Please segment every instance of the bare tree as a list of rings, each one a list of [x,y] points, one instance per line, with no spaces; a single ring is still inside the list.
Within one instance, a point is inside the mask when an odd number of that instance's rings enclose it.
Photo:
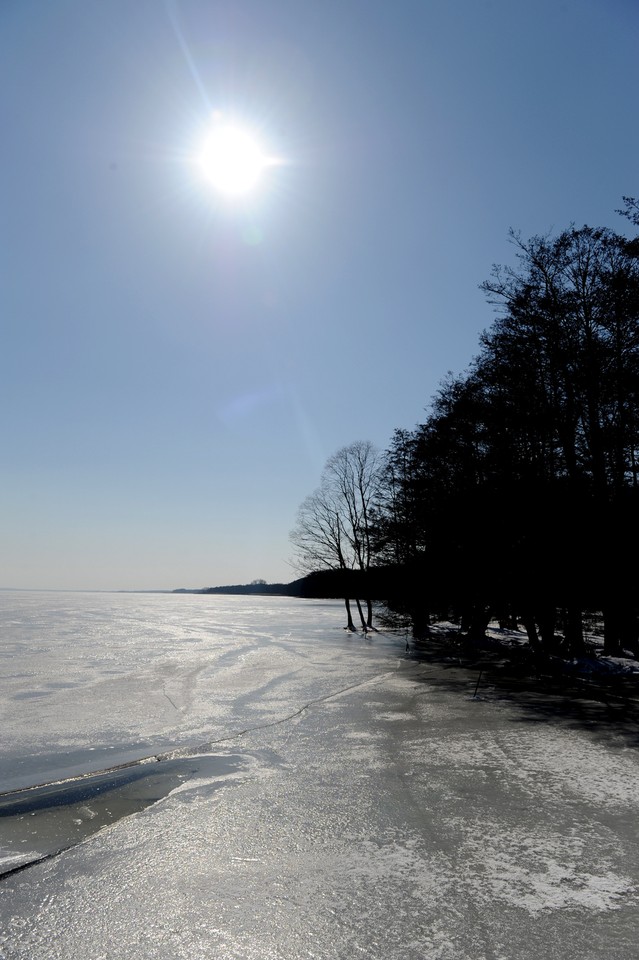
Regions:
[[[326,463],[318,489],[303,501],[299,509],[296,525],[290,535],[295,551],[295,566],[306,574],[324,569],[369,571],[372,557],[372,507],[379,487],[381,466],[380,455],[372,443],[359,441],[340,449]],[[367,614],[365,618],[358,598],[356,601],[364,630],[372,629],[372,606],[370,598],[366,598]],[[349,601],[346,597],[347,629],[354,630]]]

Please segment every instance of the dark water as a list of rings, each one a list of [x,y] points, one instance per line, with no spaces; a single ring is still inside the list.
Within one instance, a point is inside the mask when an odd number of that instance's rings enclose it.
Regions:
[[[238,772],[243,766],[243,757],[235,755],[200,756],[136,763],[117,769],[0,795],[0,876],[12,873],[79,843],[99,830],[160,800],[177,787],[196,777],[211,778],[222,786],[229,774]]]

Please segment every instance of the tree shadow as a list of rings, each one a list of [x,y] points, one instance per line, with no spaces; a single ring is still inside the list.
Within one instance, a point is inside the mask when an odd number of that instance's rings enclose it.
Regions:
[[[488,648],[472,648],[449,636],[411,645],[408,658],[421,664],[437,667],[437,672],[416,676],[415,680],[478,702],[506,702],[517,710],[511,721],[527,725],[548,723],[579,730],[587,730],[597,739],[603,739],[619,748],[639,748],[639,679],[637,675],[619,676],[580,675],[565,670],[558,664],[537,659],[526,650],[513,650],[500,646]]]

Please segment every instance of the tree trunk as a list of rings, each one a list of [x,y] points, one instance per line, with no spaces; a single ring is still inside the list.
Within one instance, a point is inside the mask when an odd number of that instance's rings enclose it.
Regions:
[[[629,650],[635,658],[639,659],[639,627],[635,610],[631,605],[626,603],[622,605],[620,616],[621,624],[621,642],[622,650]]]
[[[639,654],[638,627],[636,614],[631,605],[618,601],[603,609],[604,621],[604,655],[611,656],[622,656],[625,649],[630,651],[636,658]]]
[[[485,632],[490,621],[491,610],[481,603],[472,603],[467,606],[462,615],[461,629],[462,633],[467,633],[468,640],[475,642],[479,642],[485,638]]]
[[[522,622],[527,635],[530,646],[532,650],[538,650],[540,642],[534,619],[527,611],[526,613],[522,614]]]
[[[430,636],[429,623],[429,615],[421,606],[419,609],[415,608],[411,609],[412,629],[412,634],[415,639],[423,639]]]
[[[356,598],[356,603],[358,610],[362,627],[365,634],[367,631],[367,627],[360,600]]]
[[[369,630],[373,630],[373,616],[372,603],[370,599],[366,599],[367,611],[367,616],[366,625]]]
[[[604,644],[603,651],[604,655],[613,657],[620,656],[622,652],[621,627],[619,613],[616,605],[613,602],[610,606],[604,607],[603,611],[604,625]]]
[[[347,625],[346,629],[352,632],[355,632],[355,627],[353,621],[351,612],[349,599],[345,599],[345,604],[347,616]]]

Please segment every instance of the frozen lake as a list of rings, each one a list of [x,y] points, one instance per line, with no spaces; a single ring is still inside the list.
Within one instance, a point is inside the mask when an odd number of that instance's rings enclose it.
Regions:
[[[378,633],[372,642],[344,633],[343,603],[284,598],[201,595],[4,592],[0,594],[0,700],[2,792],[109,767],[125,761],[232,736],[244,728],[272,722],[349,682],[355,671],[363,680],[402,648],[397,640]]]
[[[476,674],[460,666],[457,657],[406,658],[402,639],[379,632],[370,640],[344,633],[341,604],[271,598],[147,595],[5,594],[2,763],[13,785],[29,785],[162,753],[169,759],[135,766],[126,782],[107,785],[118,806],[112,823],[56,856],[0,879],[0,960],[172,960],[176,957],[247,960],[345,960],[358,956],[381,960],[569,960],[635,960],[639,895],[639,772],[637,711],[486,677],[474,698]],[[58,827],[64,814],[74,821],[98,819],[107,807],[95,793],[102,780],[80,778],[67,783],[64,794],[24,790],[24,808],[11,816],[27,849],[36,823],[41,835]]]
[[[1,593],[0,718],[4,735],[0,749],[0,870],[8,869],[81,840],[112,821],[143,808],[205,768],[212,776],[229,770],[229,759],[209,756],[216,744],[225,749],[247,731],[283,721],[307,705],[350,685],[356,668],[359,683],[397,655],[398,641],[382,633],[369,640],[344,632],[343,603],[282,598],[203,595],[7,592]],[[116,770],[139,760],[169,755],[173,763]],[[77,779],[92,771],[115,771],[96,780]],[[17,799],[6,794],[42,785]],[[183,758],[204,752],[209,759],[196,762]],[[65,788],[50,785],[72,780]]]

